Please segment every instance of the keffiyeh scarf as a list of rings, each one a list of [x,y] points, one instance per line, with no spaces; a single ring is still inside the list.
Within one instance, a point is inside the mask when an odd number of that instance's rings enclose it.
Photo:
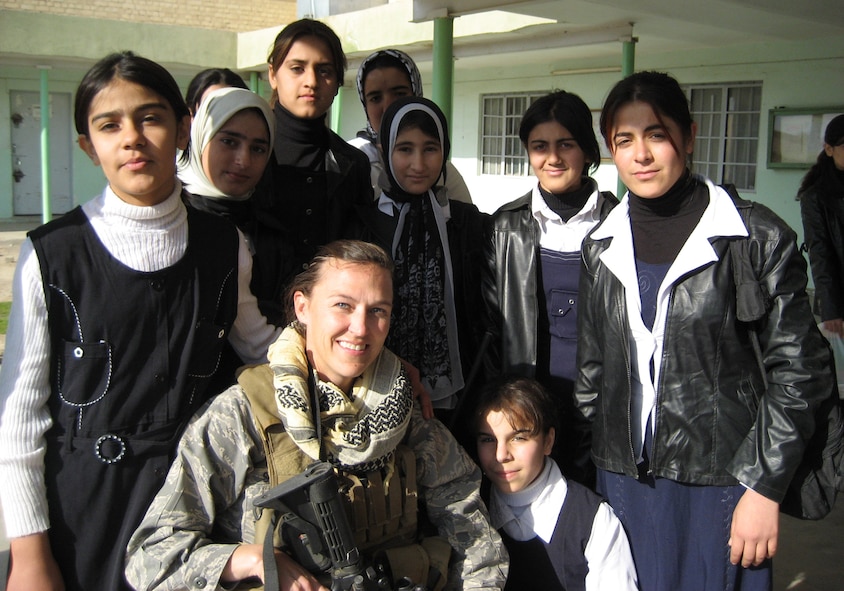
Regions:
[[[268,351],[269,364],[272,371],[277,406],[285,430],[304,453],[317,461],[324,451],[324,459],[340,469],[356,473],[382,469],[389,465],[393,452],[404,436],[409,423],[412,404],[411,388],[399,359],[386,348],[355,382],[350,393],[346,394],[332,383],[321,381],[309,365],[304,338],[294,327],[287,327]],[[313,396],[309,386],[310,376],[316,389],[319,408],[320,430],[314,422]]]

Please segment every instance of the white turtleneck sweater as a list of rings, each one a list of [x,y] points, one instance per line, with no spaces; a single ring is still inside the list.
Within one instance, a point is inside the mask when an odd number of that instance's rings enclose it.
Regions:
[[[28,237],[22,244],[13,284],[13,300],[0,379],[0,482],[4,482],[0,490],[7,535],[12,538],[46,531],[50,526],[44,476],[45,434],[53,424],[47,403],[51,393],[49,378],[50,348],[47,313],[40,264]],[[130,205],[119,199],[108,186],[100,196],[84,204],[82,208],[102,244],[118,261],[135,270],[145,272],[157,271],[173,265],[184,255],[188,241],[187,211],[180,197],[181,185],[178,181],[173,192],[164,202],[148,207]],[[266,350],[281,331],[266,323],[249,288],[252,270],[252,260],[243,235],[239,232],[237,316],[229,338],[233,347],[246,363],[266,363]]]

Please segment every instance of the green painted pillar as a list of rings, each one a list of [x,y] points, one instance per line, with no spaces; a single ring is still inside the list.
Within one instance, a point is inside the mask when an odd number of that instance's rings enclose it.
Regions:
[[[452,128],[453,82],[454,61],[453,56],[453,17],[443,17],[434,20],[432,100],[438,105],[443,112],[448,122],[450,133]]]
[[[251,91],[255,93],[260,95],[260,80],[259,73],[253,70],[250,74],[250,79],[249,86]]]
[[[40,107],[41,129],[40,142],[41,146],[41,170],[42,192],[42,222],[46,223],[51,220],[52,214],[50,176],[50,136],[49,132],[50,122],[50,108],[48,78],[48,71],[51,66],[38,66],[40,73]]]
[[[332,103],[331,109],[330,126],[331,130],[341,136],[342,110],[342,105],[344,94],[344,87],[340,86],[336,95]]]
[[[621,73],[622,79],[632,74],[635,69],[635,45],[638,40],[635,36],[630,38],[622,42],[622,56]],[[617,196],[620,200],[627,190],[619,176],[617,183]]]

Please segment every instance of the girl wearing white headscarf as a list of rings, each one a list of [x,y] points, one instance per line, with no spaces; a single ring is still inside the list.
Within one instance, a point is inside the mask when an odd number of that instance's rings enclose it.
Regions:
[[[432,101],[419,97],[403,97],[394,101],[384,112],[379,130],[384,156],[384,187],[375,203],[357,210],[366,230],[361,238],[382,245],[395,259],[394,306],[388,346],[402,358],[419,369],[422,381],[440,418],[450,424],[483,340],[480,312],[483,308],[480,295],[484,217],[474,205],[452,201],[447,190],[435,184],[442,175],[449,150],[448,127],[442,111]],[[416,162],[420,152],[428,154],[435,145],[439,160],[415,164],[408,167],[409,160]]]
[[[191,142],[187,158],[183,156],[178,173],[188,194],[187,201],[192,207],[227,217],[246,233],[250,210],[249,200],[264,171],[274,141],[275,119],[268,103],[260,96],[248,90],[237,88],[221,88],[207,95],[198,108],[191,126]],[[256,115],[254,119],[240,116],[244,111]],[[255,123],[256,119],[262,121],[263,125]]]

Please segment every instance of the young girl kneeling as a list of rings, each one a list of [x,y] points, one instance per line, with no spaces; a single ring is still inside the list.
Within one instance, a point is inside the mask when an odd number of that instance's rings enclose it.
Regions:
[[[578,483],[567,481],[550,455],[554,443],[556,408],[555,401],[537,381],[525,377],[491,384],[481,393],[476,412],[477,450],[481,469],[492,484],[488,503],[493,527],[499,529],[510,556],[510,569],[505,590],[536,588],[548,590],[637,590],[637,578],[627,537],[612,509],[602,498]]]

